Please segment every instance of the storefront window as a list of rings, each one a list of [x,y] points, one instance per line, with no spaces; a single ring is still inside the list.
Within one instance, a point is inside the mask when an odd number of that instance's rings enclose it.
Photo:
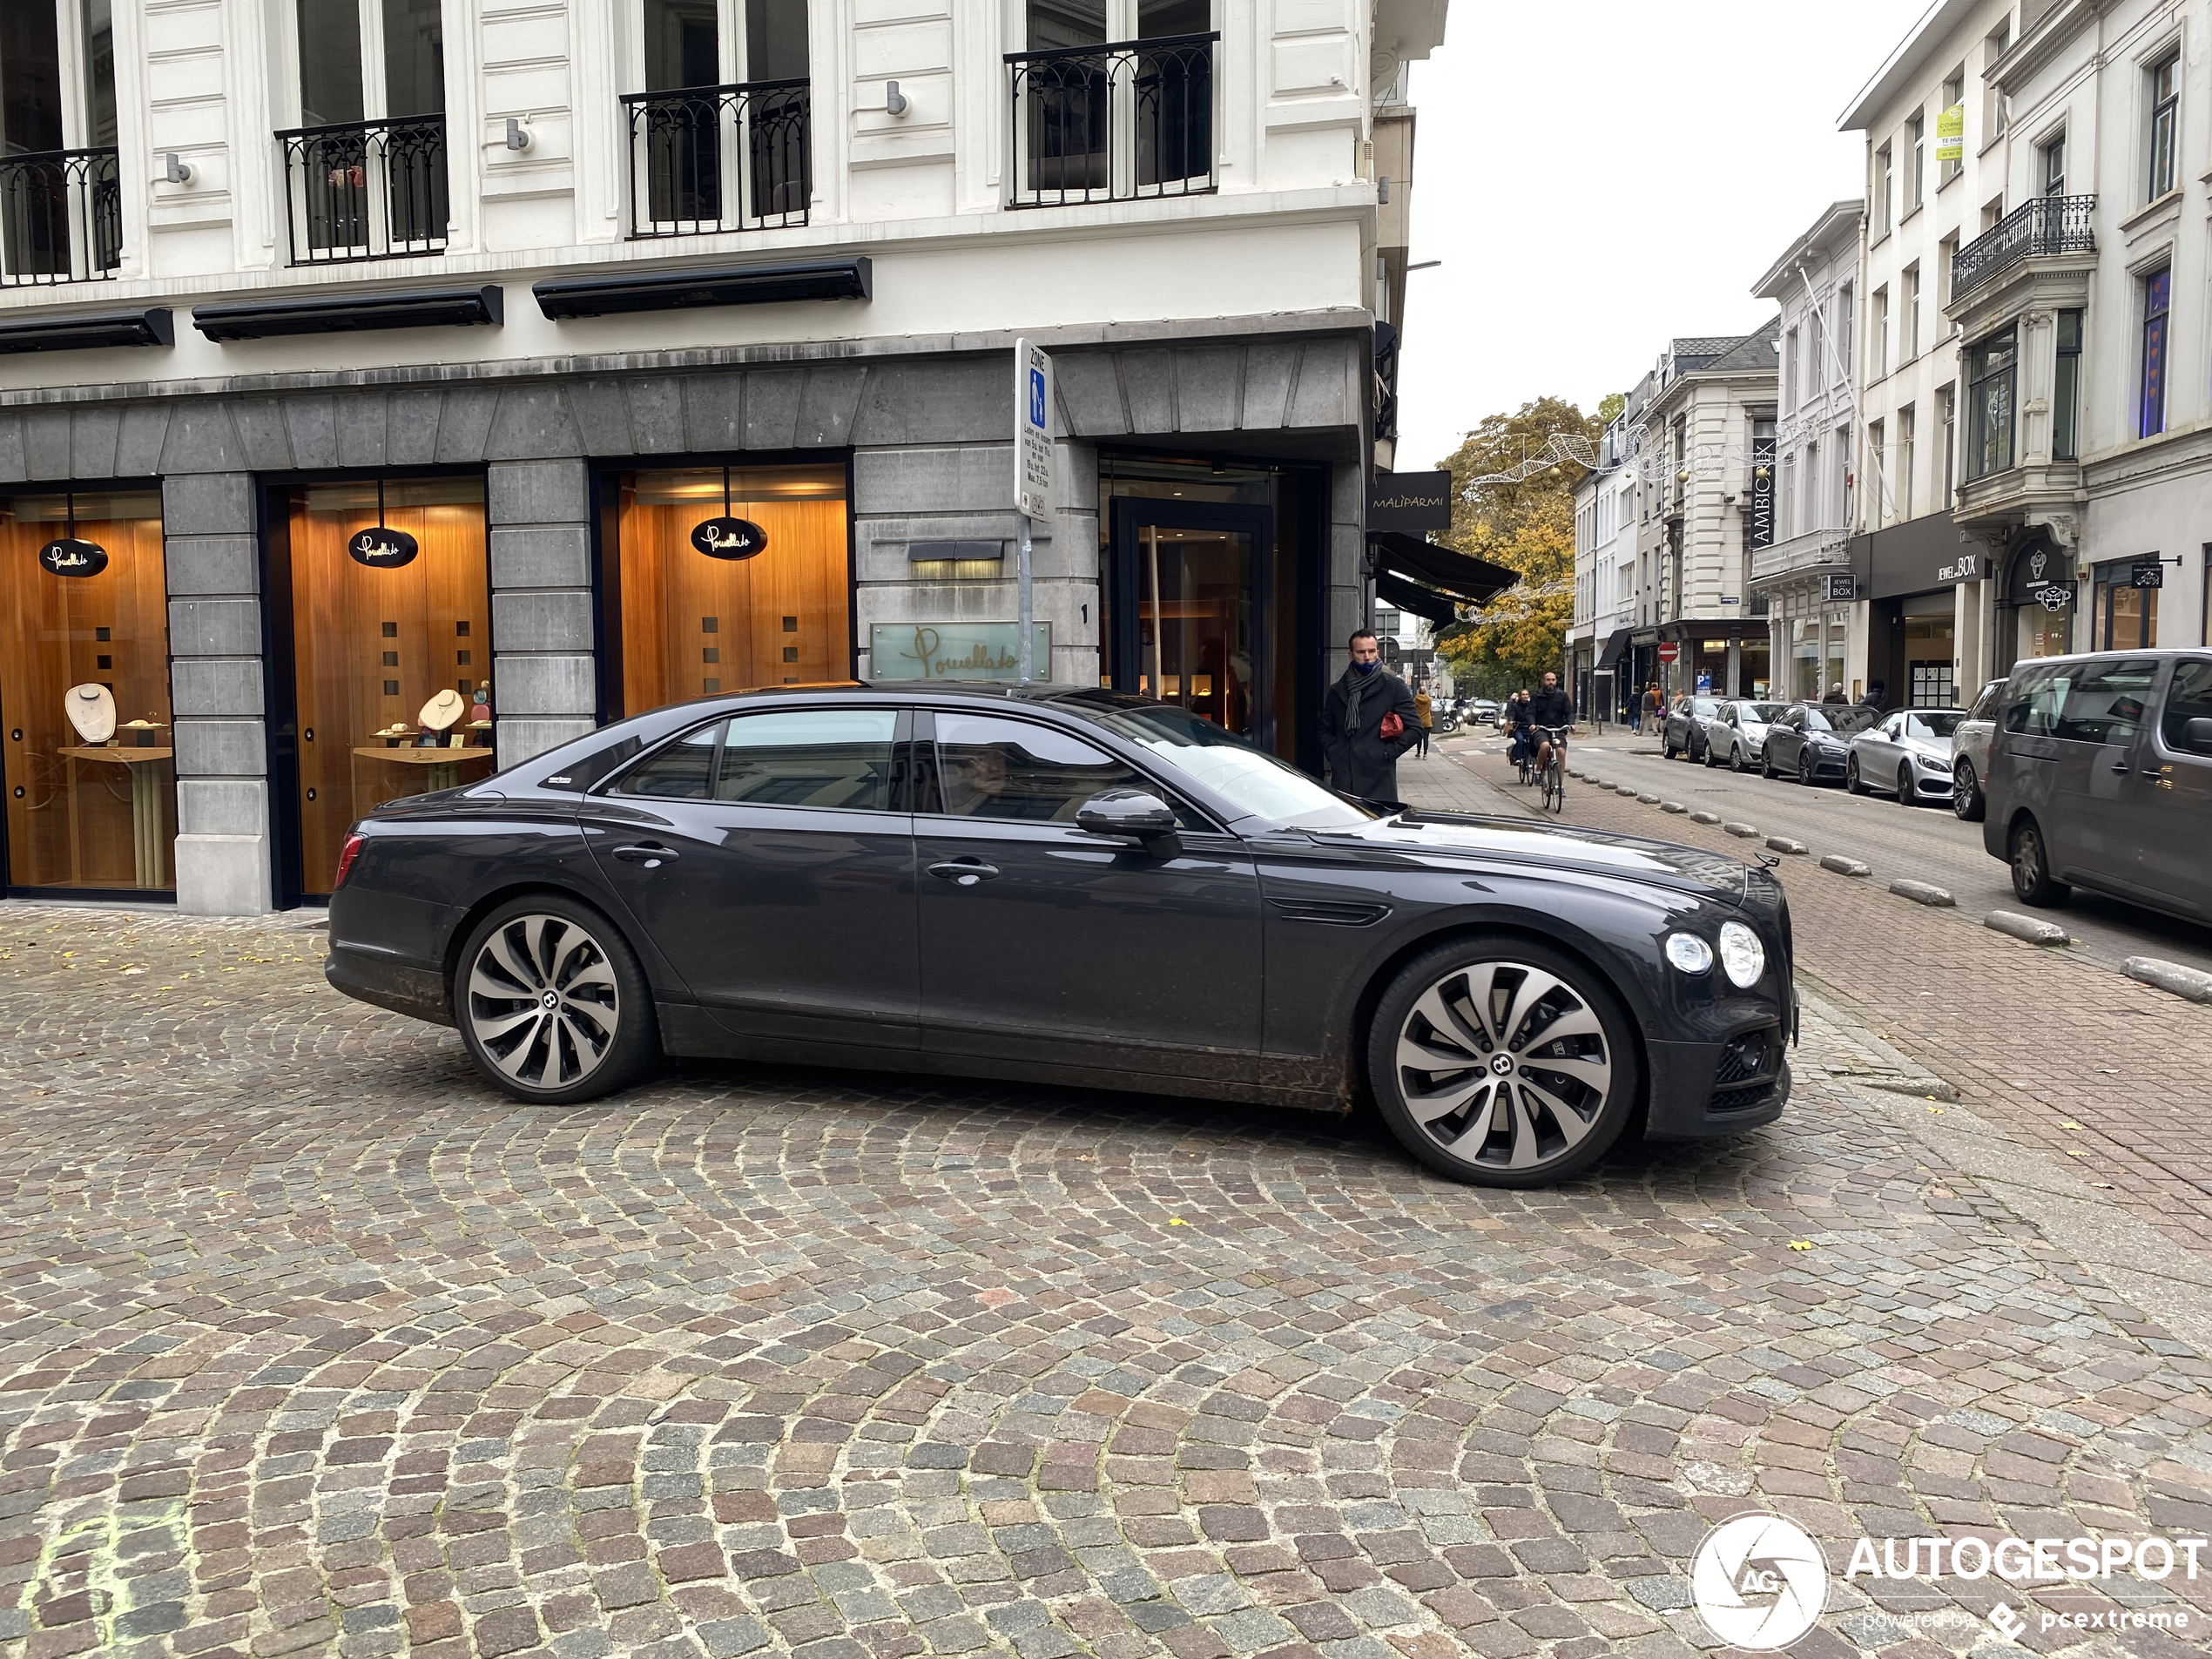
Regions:
[[[608,716],[616,718],[701,696],[765,686],[848,680],[854,670],[846,472],[842,466],[671,469],[624,475],[615,482],[615,557],[605,570],[604,612],[620,622],[619,670],[609,676]]]
[[[296,736],[297,890],[308,897],[328,893],[348,826],[382,800],[479,780],[493,769],[489,590],[483,485],[478,478],[318,484],[291,492],[283,557],[273,557],[273,578],[288,585],[293,708],[284,729]]]
[[[2160,590],[2138,589],[2131,584],[2131,563],[2099,570],[2094,589],[2094,649],[2155,648],[2157,644],[2157,615]]]
[[[146,892],[173,889],[174,779],[160,496],[149,493],[17,496],[0,501],[0,781],[6,793],[5,880],[11,887]]]

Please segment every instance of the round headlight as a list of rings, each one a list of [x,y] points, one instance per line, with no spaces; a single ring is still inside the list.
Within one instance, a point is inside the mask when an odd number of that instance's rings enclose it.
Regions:
[[[1720,930],[1720,954],[1728,980],[1739,988],[1749,988],[1758,981],[1765,966],[1764,950],[1754,931],[1742,923],[1730,921],[1723,923]]]
[[[1664,947],[1668,961],[1679,970],[1687,974],[1703,974],[1710,969],[1713,961],[1712,949],[1703,938],[1691,934],[1676,932],[1668,936]]]

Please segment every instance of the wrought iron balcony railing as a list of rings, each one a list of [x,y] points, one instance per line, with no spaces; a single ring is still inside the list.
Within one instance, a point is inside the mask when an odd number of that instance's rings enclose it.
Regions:
[[[111,279],[121,261],[121,201],[117,148],[108,147],[0,156],[0,287],[45,286]]]
[[[296,266],[416,256],[442,252],[447,245],[449,205],[445,159],[446,126],[442,114],[307,127],[275,133],[284,159],[291,262]]]
[[[805,226],[811,197],[811,102],[808,81],[803,78],[625,95],[631,158],[631,238],[644,239]]]
[[[1012,149],[1010,206],[1035,206],[1204,193],[1217,188],[1214,128],[1214,58],[1217,31],[1111,44],[1008,54]]]
[[[2095,246],[2091,222],[2096,202],[2094,195],[2037,198],[2025,203],[1975,240],[1960,248],[1953,258],[1951,291],[1954,299],[2026,258],[2067,253],[2094,253]]]

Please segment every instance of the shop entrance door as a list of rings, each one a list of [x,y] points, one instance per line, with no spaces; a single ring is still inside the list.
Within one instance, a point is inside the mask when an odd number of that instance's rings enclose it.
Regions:
[[[1143,498],[1116,500],[1112,535],[1110,679],[1115,689],[1151,694],[1275,751],[1278,721],[1288,712],[1276,676],[1289,667],[1274,650],[1273,516],[1271,509]]]
[[[1904,602],[1904,651],[1907,684],[1903,687],[1905,705],[1914,708],[1956,708],[1956,597],[1948,590],[1933,596],[1917,596]]]

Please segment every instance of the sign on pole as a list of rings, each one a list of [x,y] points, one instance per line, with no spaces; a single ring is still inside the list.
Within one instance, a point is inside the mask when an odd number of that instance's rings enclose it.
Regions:
[[[1017,604],[1018,678],[1025,685],[1035,678],[1031,519],[1049,518],[1054,511],[1054,472],[1049,416],[1052,402],[1052,368],[1048,354],[1017,338],[1015,353],[1015,502],[1018,523]]]
[[[1661,663],[1671,665],[1678,659],[1680,652],[1679,644],[1674,642],[1662,642],[1656,646],[1656,657]]]

